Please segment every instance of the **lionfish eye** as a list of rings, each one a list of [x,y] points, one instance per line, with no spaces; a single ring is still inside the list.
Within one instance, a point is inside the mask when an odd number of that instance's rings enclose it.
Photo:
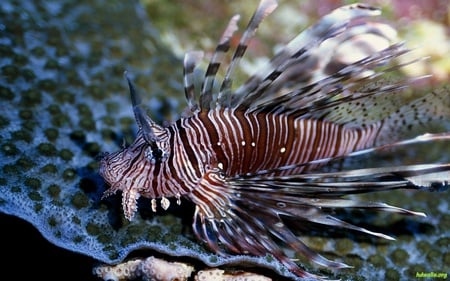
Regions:
[[[146,158],[150,160],[153,164],[161,162],[163,158],[164,152],[157,146],[156,142],[155,142],[148,143],[149,147],[145,150],[145,154]]]

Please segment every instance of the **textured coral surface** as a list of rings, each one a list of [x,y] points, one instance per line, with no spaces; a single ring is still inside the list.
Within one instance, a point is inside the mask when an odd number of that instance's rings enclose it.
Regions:
[[[144,248],[169,255],[191,257],[212,266],[250,262],[272,268],[285,275],[290,276],[279,264],[269,257],[224,259],[211,254],[193,239],[190,229],[192,206],[185,202],[178,208],[155,214],[151,213],[149,201],[142,200],[139,216],[131,223],[122,217],[119,196],[101,201],[101,194],[106,188],[98,173],[97,158],[101,152],[116,151],[125,141],[129,143],[136,131],[123,73],[126,69],[141,91],[154,119],[162,120],[175,115],[183,105],[180,101],[183,97],[181,60],[173,55],[174,46],[168,46],[161,42],[158,31],[152,27],[143,7],[134,1],[19,1],[7,0],[0,3],[0,212],[18,217],[31,223],[46,239],[61,249],[54,248],[47,254],[47,243],[38,237],[32,228],[4,215],[0,216],[2,227],[2,246],[13,245],[15,250],[8,253],[9,265],[27,260],[36,265],[36,271],[21,273],[29,277],[52,278],[55,264],[61,264],[63,271],[89,275],[94,261],[106,263],[119,263],[133,250]],[[370,198],[428,214],[428,218],[404,218],[393,216],[357,213],[352,214],[355,223],[375,224],[375,228],[395,237],[397,241],[384,241],[342,233],[309,237],[309,244],[325,252],[326,257],[341,259],[355,268],[343,271],[336,275],[345,280],[387,279],[394,280],[409,280],[415,278],[416,272],[450,272],[450,230],[449,193],[399,192],[371,196]],[[215,21],[217,17],[206,14],[200,21],[205,22]],[[449,150],[434,150],[448,161]],[[217,38],[221,32],[219,28],[211,38]],[[223,14],[224,22],[230,17]],[[23,240],[19,235],[31,238]]]

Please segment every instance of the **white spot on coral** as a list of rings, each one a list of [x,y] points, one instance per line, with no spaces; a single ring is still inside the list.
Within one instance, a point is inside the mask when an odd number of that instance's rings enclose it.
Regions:
[[[284,147],[283,146],[280,150],[280,153],[285,153],[286,152],[286,148]]]
[[[247,144],[245,143],[247,142],[243,141],[241,142],[242,146],[245,146]]]
[[[224,169],[223,163],[219,162],[218,164],[218,168],[221,170],[223,170],[223,167]]]
[[[256,146],[255,142],[251,142],[251,146],[254,147]]]

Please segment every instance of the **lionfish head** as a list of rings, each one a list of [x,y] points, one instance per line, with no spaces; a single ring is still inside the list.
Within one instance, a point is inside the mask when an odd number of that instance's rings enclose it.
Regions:
[[[136,94],[134,87],[127,76],[136,121],[139,129],[136,139],[130,146],[113,153],[103,155],[100,161],[100,168],[99,173],[111,187],[104,193],[103,197],[110,196],[118,191],[122,191],[122,204],[126,218],[131,220],[137,209],[137,200],[140,195],[153,199],[162,197],[166,194],[160,194],[152,187],[153,177],[153,173],[156,167],[162,164],[167,157],[169,150],[168,138],[165,129],[153,122],[140,106],[140,99]]]
[[[143,147],[138,149],[134,146],[130,146],[119,151],[112,153],[107,153],[101,158],[100,163],[100,168],[99,172],[103,179],[113,188],[117,189],[133,188],[137,179],[134,175],[132,169],[137,167],[133,167],[133,163],[138,162],[142,162],[142,152],[144,149]],[[129,176],[132,179],[128,179]]]

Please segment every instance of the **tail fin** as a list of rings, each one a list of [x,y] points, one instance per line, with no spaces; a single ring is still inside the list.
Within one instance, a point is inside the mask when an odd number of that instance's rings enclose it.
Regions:
[[[377,139],[377,143],[380,144],[388,143],[403,138],[409,138],[415,135],[431,132],[438,132],[449,131],[448,125],[448,120],[450,120],[450,88],[447,87],[430,93],[411,102],[390,113],[390,115],[383,121],[383,125],[380,131]]]

